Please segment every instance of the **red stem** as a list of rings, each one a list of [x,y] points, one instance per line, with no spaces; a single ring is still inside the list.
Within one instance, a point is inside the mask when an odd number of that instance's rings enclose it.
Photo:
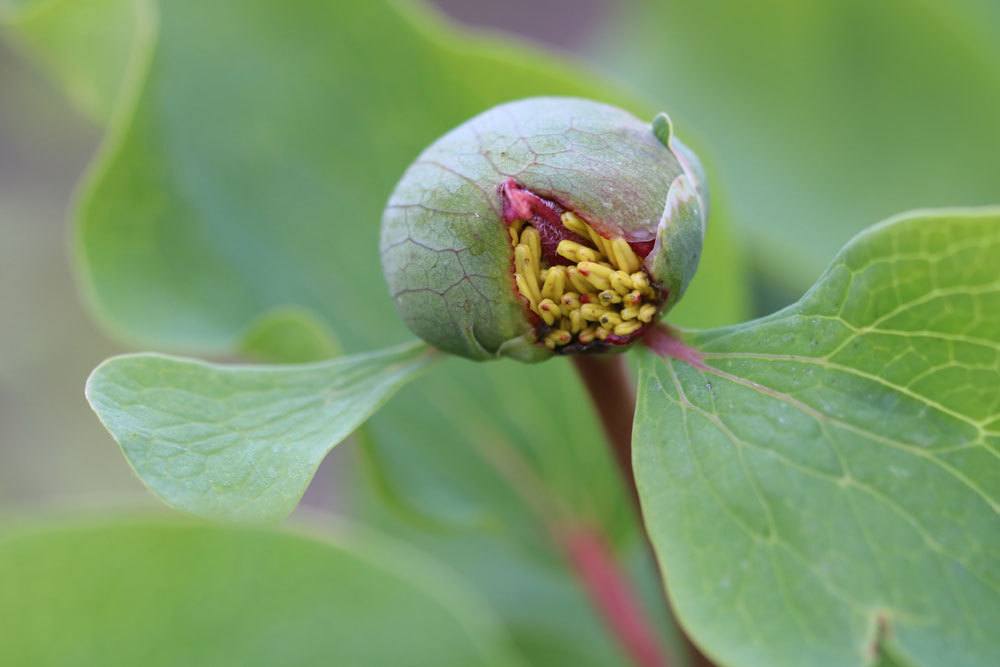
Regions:
[[[599,356],[577,355],[572,358],[596,408],[614,456],[640,517],[639,525],[651,553],[652,547],[641,516],[641,509],[632,466],[632,425],[635,408],[634,387],[623,355],[605,355]],[[592,538],[590,548],[595,551],[587,555],[587,566],[599,570],[599,574],[585,572],[578,559],[571,551],[570,555],[589,593],[621,644],[636,663],[642,667],[667,664],[665,656],[659,655],[660,662],[646,662],[650,629],[650,624],[642,613],[642,608],[604,543]],[[678,624],[692,665],[696,667],[715,667],[712,663],[698,648]],[[689,350],[676,350],[664,340],[671,337],[668,330],[662,335],[655,335],[652,347],[666,345],[671,353],[684,352]],[[628,601],[623,603],[620,596],[628,597]],[[700,362],[700,357],[693,357],[692,361]],[[614,587],[609,582],[618,582]]]
[[[635,503],[638,508],[638,497],[632,469],[631,452],[632,423],[635,405],[634,387],[630,379],[623,354],[610,355],[578,355],[573,357],[576,368],[588,391],[596,408],[613,455]]]
[[[580,529],[564,534],[562,541],[567,554],[593,604],[599,612],[635,665],[639,667],[667,667],[668,662],[661,648],[658,637],[648,620],[641,605],[623,572],[619,569],[611,550],[597,531],[588,529]]]

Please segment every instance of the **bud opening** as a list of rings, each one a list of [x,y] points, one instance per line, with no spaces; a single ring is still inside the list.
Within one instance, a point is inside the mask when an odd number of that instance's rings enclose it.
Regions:
[[[499,187],[503,203],[503,214],[513,249],[513,287],[524,305],[539,341],[558,354],[600,352],[629,345],[657,320],[660,309],[667,296],[666,290],[652,280],[642,261],[653,247],[652,241],[630,241],[622,237],[605,236],[575,213],[526,189],[510,178]]]

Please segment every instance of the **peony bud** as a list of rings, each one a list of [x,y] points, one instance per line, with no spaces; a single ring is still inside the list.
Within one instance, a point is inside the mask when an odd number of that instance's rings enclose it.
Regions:
[[[471,119],[430,145],[406,171],[389,200],[382,221],[381,253],[384,272],[400,315],[417,335],[443,351],[478,360],[507,356],[534,362],[553,355],[621,350],[631,344],[680,299],[696,269],[704,237],[707,196],[701,167],[693,153],[672,136],[669,118],[660,113],[649,126],[617,107],[573,98],[534,98],[500,105]]]

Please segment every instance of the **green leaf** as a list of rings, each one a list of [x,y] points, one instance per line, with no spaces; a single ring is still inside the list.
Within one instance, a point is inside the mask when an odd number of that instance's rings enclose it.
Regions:
[[[238,351],[243,356],[260,362],[290,364],[325,360],[340,355],[341,349],[327,325],[309,310],[295,307],[286,307],[272,310],[257,319],[250,327],[240,342]]]
[[[301,534],[160,519],[118,519],[99,522],[47,523],[11,531],[0,538],[0,664],[46,666],[68,665],[214,666],[219,665],[403,665],[450,666],[519,664],[494,616],[453,577],[413,552],[342,528],[335,539],[319,539]]]
[[[690,342],[704,354],[705,369],[644,354],[635,427],[635,467],[646,521],[680,617],[706,651],[728,665],[868,665],[880,649],[894,662],[911,665],[995,665],[999,663],[1000,585],[996,564],[1000,548],[996,493],[1000,485],[1000,208],[916,212],[885,222],[858,236],[839,254],[814,287],[795,305],[756,322],[692,334]]]
[[[935,2],[847,0],[804,3],[798,0],[731,1],[625,0],[594,44],[594,59],[665,107],[717,174],[731,198],[734,223],[752,239],[759,266],[771,279],[798,291],[808,286],[833,254],[864,225],[912,207],[992,204],[1000,191],[1000,176],[995,157],[1000,151],[1000,40],[996,40],[1000,3],[977,0]]]
[[[409,344],[393,349],[307,365],[287,366],[229,366],[155,354],[126,355],[110,359],[96,368],[87,382],[86,397],[142,481],[168,505],[204,516],[244,520],[272,520],[282,518],[294,509],[324,456],[432,360],[428,348],[422,344]]]
[[[102,124],[108,121],[123,89],[131,80],[139,77],[153,37],[155,14],[152,3],[146,0],[33,0],[7,10],[0,4],[0,28],[6,27],[16,43],[33,56],[62,84],[70,98],[93,120]]]

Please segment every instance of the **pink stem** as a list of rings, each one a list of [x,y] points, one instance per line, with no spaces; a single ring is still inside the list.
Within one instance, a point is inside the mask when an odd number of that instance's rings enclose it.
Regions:
[[[568,554],[588,591],[592,601],[602,614],[619,641],[638,666],[667,665],[666,657],[657,648],[655,654],[649,653],[649,642],[652,635],[651,626],[643,615],[641,606],[614,560],[613,556],[595,532],[585,539],[578,537],[567,543]],[[623,355],[597,356],[577,355],[573,360],[597,410],[612,452],[640,516],[641,509],[632,466],[631,436],[635,404],[635,393]],[[650,329],[643,342],[660,355],[681,359],[698,367],[703,367],[701,355],[678,339],[664,324]],[[715,667],[712,663],[680,628],[691,664],[699,667]],[[652,551],[645,525],[640,519],[640,527],[648,547]],[[660,662],[642,662],[655,657]],[[623,613],[623,619],[614,618]]]
[[[668,667],[668,662],[662,650],[656,633],[650,625],[640,604],[625,575],[619,570],[613,554],[598,532],[583,527],[563,534],[562,543],[573,566],[591,601],[633,662],[639,667]]]

